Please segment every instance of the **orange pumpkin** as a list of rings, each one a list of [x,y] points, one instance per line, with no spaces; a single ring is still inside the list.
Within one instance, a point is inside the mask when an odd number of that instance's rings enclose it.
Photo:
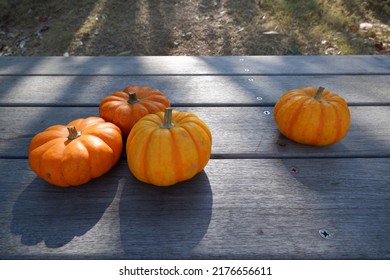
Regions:
[[[299,143],[316,146],[323,146],[333,144],[341,140],[348,132],[350,125],[350,112],[346,101],[338,95],[322,88],[307,87],[288,91],[279,99],[274,108],[274,118],[277,126],[281,133],[288,138]]]
[[[88,117],[88,118],[75,120],[66,125],[55,125],[50,127],[34,136],[29,147],[29,163],[33,171],[41,178],[54,185],[62,187],[74,186],[83,184],[106,173],[119,159],[123,146],[121,131],[117,126],[98,117]]]
[[[106,120],[115,124],[120,128],[124,137],[127,137],[135,123],[144,116],[151,113],[156,113],[164,110],[165,108],[170,106],[170,103],[166,96],[159,90],[145,86],[136,86],[130,85],[122,91],[116,91],[102,99],[100,104],[99,111],[100,116]]]
[[[193,113],[173,111],[170,107],[163,112],[148,115],[139,120],[130,133],[126,145],[126,149],[128,165],[135,177],[141,181],[158,186],[169,186],[191,178],[203,170],[209,160],[211,152],[212,140],[211,132],[206,124]]]

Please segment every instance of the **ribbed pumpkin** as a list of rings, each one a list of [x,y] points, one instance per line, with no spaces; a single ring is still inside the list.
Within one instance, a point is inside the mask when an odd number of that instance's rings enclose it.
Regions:
[[[158,186],[170,186],[182,181],[188,180],[204,169],[210,157],[212,142],[212,135],[207,125],[196,115],[192,113],[175,111],[168,107],[164,112],[148,115],[139,120],[132,130],[127,140],[126,147],[128,166],[135,177],[141,181]]]
[[[316,146],[324,146],[333,144],[341,140],[348,132],[350,125],[350,112],[346,101],[338,95],[322,88],[307,87],[289,91],[282,95],[274,107],[274,118],[277,126],[281,133],[288,138],[299,143]]]
[[[57,186],[64,187],[75,186],[83,184],[106,173],[118,160],[121,154],[123,147],[123,142],[121,132],[117,126],[98,117],[88,117],[88,118],[75,120],[66,125],[55,125],[48,128],[34,136],[31,141],[29,148],[29,163],[33,171],[40,177],[50,183]]]
[[[141,118],[147,114],[160,112],[171,105],[167,97],[159,90],[146,86],[138,86],[130,85],[122,91],[116,91],[101,100],[99,110],[99,115],[107,121],[114,123],[122,130],[123,137],[127,137],[135,123]]]

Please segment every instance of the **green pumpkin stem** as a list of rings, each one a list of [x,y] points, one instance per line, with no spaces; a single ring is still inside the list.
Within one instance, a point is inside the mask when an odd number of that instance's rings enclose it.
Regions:
[[[77,131],[76,127],[74,126],[68,126],[67,128],[69,133],[68,138],[69,140],[73,140],[81,136],[81,131]]]
[[[128,93],[129,95],[128,103],[130,104],[134,104],[139,102],[139,99],[137,97],[135,92],[130,92]]]
[[[172,108],[169,107],[165,109],[164,115],[164,119],[163,123],[162,128],[166,128],[169,129],[175,126],[174,125],[172,122],[172,110],[173,112]]]
[[[318,101],[322,100],[321,99],[321,96],[325,89],[324,87],[319,87],[316,93],[314,99]]]

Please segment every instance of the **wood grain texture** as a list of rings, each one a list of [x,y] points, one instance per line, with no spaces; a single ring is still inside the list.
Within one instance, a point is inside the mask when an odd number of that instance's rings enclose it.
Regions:
[[[389,83],[389,76],[385,75],[342,76],[338,75],[322,76],[246,76],[192,76],[104,76],[100,77],[94,76],[0,76],[0,105],[7,106],[98,106],[100,100],[114,91],[123,89],[128,85],[147,85],[161,90],[176,107],[185,104],[192,106],[239,106],[243,104],[255,106],[273,106],[283,93],[289,90],[309,86],[322,86],[342,96],[351,105],[365,105],[390,104]]]
[[[194,112],[209,126],[213,136],[212,157],[217,158],[249,158],[254,157],[258,158],[299,157],[378,157],[390,156],[390,128],[388,124],[388,117],[390,113],[390,107],[351,107],[351,127],[346,137],[334,145],[319,148],[297,144],[281,136],[275,125],[273,117],[273,107],[249,107],[245,108],[235,107],[196,107],[174,108],[178,110]],[[0,131],[3,132],[0,137],[0,158],[13,157],[26,157],[29,144],[34,135],[52,125],[59,124],[65,125],[75,119],[98,115],[98,107],[67,107],[63,108],[47,107],[20,107],[12,108],[3,107],[0,112]],[[269,112],[268,116],[263,112]]]
[[[0,57],[0,259],[390,259],[390,140],[390,101],[388,78],[390,74],[389,56],[264,57]],[[135,179],[128,169],[124,153],[119,163],[105,175],[82,186],[66,189],[51,186],[36,176],[29,167],[27,157],[28,145],[35,134],[54,124],[65,124],[74,119],[97,115],[99,100],[113,91],[123,88],[129,84],[149,85],[165,92],[177,110],[194,112],[207,123],[213,135],[212,158],[204,170],[194,178],[167,189],[150,186]],[[279,134],[273,119],[273,106],[284,91],[309,85],[325,87],[342,95],[351,106],[351,128],[346,137],[335,145],[320,148],[295,144]],[[331,235],[326,239],[320,236],[319,230],[325,230]]]
[[[0,62],[0,75],[189,75],[218,75],[222,74],[239,75],[286,75],[341,74],[367,75],[372,74],[390,74],[390,58],[386,56],[273,56],[237,56],[221,57],[201,56],[197,57],[191,56],[149,56],[147,57],[3,57]]]
[[[261,159],[257,160],[211,160],[203,172],[191,180],[167,189],[153,187],[137,181],[129,172],[125,161],[120,161],[108,174],[85,185],[69,189],[63,189],[49,185],[37,177],[30,171],[26,160],[1,160],[0,173],[2,180],[1,196],[4,203],[0,204],[0,259],[11,258],[56,258],[181,259],[220,259],[385,259],[390,258],[390,244],[387,239],[390,228],[389,159]],[[319,229],[327,229],[331,238],[325,239],[319,235]]]

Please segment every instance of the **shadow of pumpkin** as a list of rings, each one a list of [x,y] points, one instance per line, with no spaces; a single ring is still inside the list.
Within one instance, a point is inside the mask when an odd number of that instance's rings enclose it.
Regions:
[[[168,188],[155,187],[141,182],[131,177],[123,190],[119,209],[121,242],[127,259],[187,259],[193,257],[192,250],[202,239],[206,233],[211,219],[213,201],[210,183],[206,173],[203,171],[191,179]]]
[[[48,248],[58,248],[63,246],[70,242],[75,236],[82,236],[92,228],[100,220],[106,209],[110,205],[114,198],[117,190],[117,184],[112,184],[112,176],[102,176],[83,185],[75,187],[63,188],[53,186],[39,178],[35,178],[18,197],[14,205],[12,212],[11,232],[17,235],[21,235],[21,244],[29,246],[33,246],[43,241]]]

